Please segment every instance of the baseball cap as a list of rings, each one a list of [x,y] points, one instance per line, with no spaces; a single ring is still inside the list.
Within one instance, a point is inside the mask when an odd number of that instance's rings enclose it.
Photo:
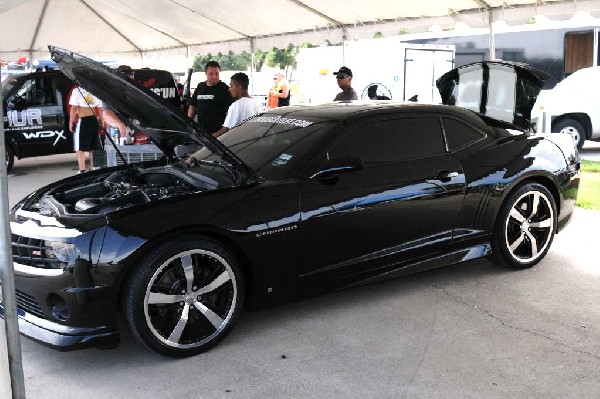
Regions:
[[[117,72],[120,73],[122,73],[126,75],[129,75],[134,73],[133,69],[128,65],[121,65],[117,68]]]
[[[335,75],[343,75],[351,77],[353,77],[352,71],[347,67],[346,66],[342,66],[338,71],[333,73]]]

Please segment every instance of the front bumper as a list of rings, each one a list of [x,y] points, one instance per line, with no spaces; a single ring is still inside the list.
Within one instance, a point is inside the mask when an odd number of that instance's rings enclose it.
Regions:
[[[11,238],[13,242],[13,260],[19,260],[24,262],[13,261],[17,304],[18,327],[22,335],[42,344],[58,350],[65,351],[91,347],[115,347],[119,342],[119,334],[116,324],[114,296],[110,288],[112,274],[108,273],[95,273],[90,259],[97,259],[102,242],[103,230],[84,232],[71,228],[67,228],[53,218],[22,210],[18,208],[13,209],[11,221]],[[63,269],[44,268],[39,266],[46,258],[43,240],[56,240],[75,244],[77,259]],[[4,318],[4,304],[0,296],[0,317]],[[56,311],[56,306],[62,306],[62,310]]]
[[[120,341],[119,333],[111,330],[104,326],[93,328],[79,328],[66,326],[36,317],[18,308],[18,320],[19,332],[26,337],[57,350],[66,351],[86,348],[91,347],[112,347],[118,345]],[[0,317],[4,318],[4,307],[0,304]]]

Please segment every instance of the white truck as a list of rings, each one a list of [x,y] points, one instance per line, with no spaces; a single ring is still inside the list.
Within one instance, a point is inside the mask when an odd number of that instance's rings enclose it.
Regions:
[[[586,140],[600,141],[600,66],[595,66],[578,70],[561,81],[552,90],[543,90],[539,95],[532,111],[532,120],[537,120],[536,129],[538,133],[562,132],[570,134],[579,149],[581,149]]]
[[[301,48],[297,58],[297,68],[295,77],[299,80],[299,103],[329,103],[340,90],[333,75],[343,64],[353,71],[352,85],[361,100],[369,100],[369,87],[377,86],[371,89],[381,98],[385,97],[395,101],[406,101],[417,95],[417,101],[439,103],[441,100],[435,82],[437,78],[454,68],[455,45],[408,44],[401,41],[402,35],[394,37],[348,41],[339,46],[333,46],[309,48]]]

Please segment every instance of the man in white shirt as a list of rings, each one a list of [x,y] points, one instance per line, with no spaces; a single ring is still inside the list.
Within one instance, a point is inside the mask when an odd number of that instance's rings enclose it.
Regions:
[[[74,146],[80,174],[86,171],[86,165],[85,153],[89,151],[89,170],[93,170],[93,160],[92,151],[102,149],[98,133],[102,124],[101,115],[102,102],[84,89],[80,87],[75,87],[72,92],[69,100],[70,112],[69,130],[74,133]]]
[[[217,137],[225,133],[235,126],[239,124],[254,115],[263,111],[262,107],[258,102],[251,98],[248,93],[249,79],[247,75],[241,71],[231,76],[229,91],[232,97],[237,100],[229,107],[223,126],[217,131],[211,134],[215,137]]]

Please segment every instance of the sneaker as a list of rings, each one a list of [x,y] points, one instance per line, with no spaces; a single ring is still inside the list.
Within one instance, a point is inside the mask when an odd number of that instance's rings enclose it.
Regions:
[[[81,174],[87,172],[84,170],[81,170],[77,171],[77,174]]]

